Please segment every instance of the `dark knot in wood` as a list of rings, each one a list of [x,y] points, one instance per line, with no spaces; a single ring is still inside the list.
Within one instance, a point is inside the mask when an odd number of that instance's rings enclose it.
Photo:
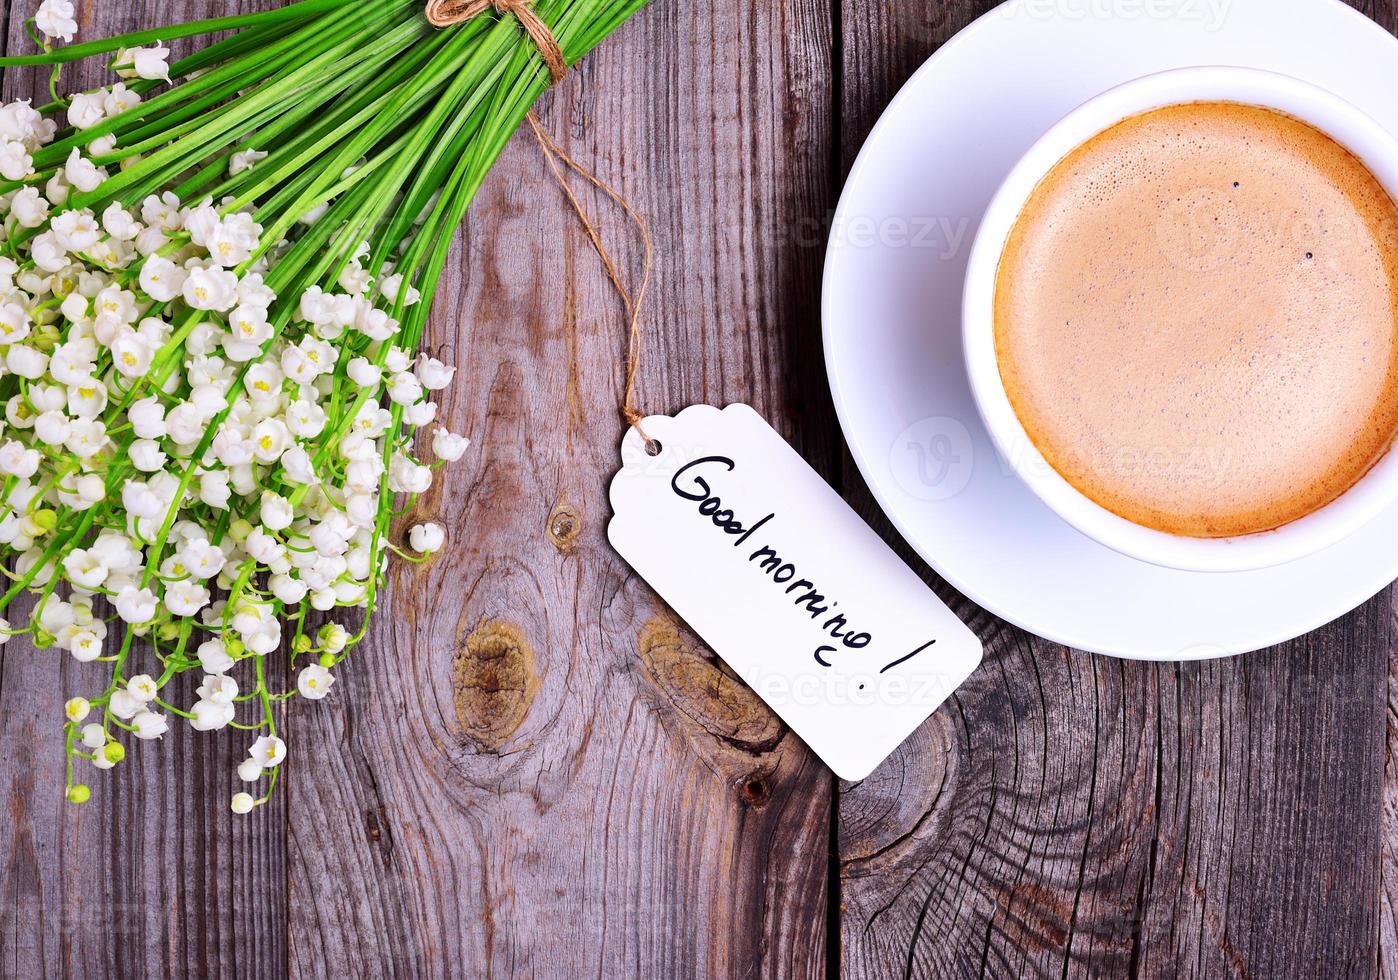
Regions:
[[[645,623],[638,640],[638,652],[652,683],[695,729],[747,753],[762,753],[774,748],[784,734],[784,727],[779,719],[755,693],[713,659],[711,654],[689,638],[673,618],[658,615]]]
[[[771,799],[772,793],[771,786],[765,774],[759,772],[755,772],[750,774],[742,780],[739,792],[740,797],[744,803],[755,809],[763,809]]]
[[[458,651],[453,666],[453,692],[457,717],[464,733],[484,751],[497,752],[521,725],[532,703],[538,684],[535,656],[521,629],[508,622],[492,620],[482,623],[472,630]]]
[[[560,552],[566,555],[573,552],[576,540],[581,532],[581,517],[577,510],[570,504],[560,501],[549,515],[547,534],[550,541]]]

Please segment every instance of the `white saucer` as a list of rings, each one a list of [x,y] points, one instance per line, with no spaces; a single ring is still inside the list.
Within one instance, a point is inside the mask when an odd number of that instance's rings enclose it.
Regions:
[[[851,452],[880,505],[911,545],[946,581],[987,610],[1040,636],[1081,649],[1130,658],[1169,660],[1210,658],[1254,650],[1293,638],[1346,613],[1398,578],[1398,505],[1327,551],[1277,568],[1241,573],[1193,573],[1165,569],[1122,556],[1081,535],[1039,502],[994,453],[969,394],[961,352],[959,312],[966,259],[982,209],[1019,155],[1067,111],[1107,88],[1147,73],[1193,65],[1242,65],[1269,69],[1302,78],[1340,95],[1398,134],[1398,39],[1338,0],[1010,0],[948,41],[905,85],[867,140],[844,187],[826,259],[823,304],[825,352],[834,399]]]

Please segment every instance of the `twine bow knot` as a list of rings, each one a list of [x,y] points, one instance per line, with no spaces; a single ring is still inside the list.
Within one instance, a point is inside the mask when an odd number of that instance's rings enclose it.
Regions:
[[[532,8],[533,0],[428,0],[425,11],[428,21],[436,27],[446,27],[468,21],[491,9],[502,15],[513,15],[538,49],[554,83],[566,75],[568,67],[559,43],[547,25]]]

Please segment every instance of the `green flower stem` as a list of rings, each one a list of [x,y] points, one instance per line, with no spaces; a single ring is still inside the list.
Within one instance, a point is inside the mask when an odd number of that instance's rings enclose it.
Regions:
[[[357,4],[357,0],[301,0],[270,11],[206,19],[154,29],[128,33],[90,42],[57,48],[35,55],[0,57],[0,68],[33,65],[58,65],[101,54],[162,41],[254,26],[263,26],[281,21],[297,19],[328,10]]]

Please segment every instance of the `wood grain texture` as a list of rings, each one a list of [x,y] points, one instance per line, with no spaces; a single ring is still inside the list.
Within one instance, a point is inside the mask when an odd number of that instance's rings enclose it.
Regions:
[[[463,366],[442,413],[477,446],[418,507],[449,527],[450,548],[426,568],[399,567],[370,642],[343,669],[331,699],[291,705],[284,723],[295,758],[275,804],[241,820],[226,811],[242,741],[178,729],[93,785],[94,801],[78,810],[61,802],[60,704],[82,667],[14,641],[0,651],[0,785],[8,818],[0,827],[0,975],[8,977],[629,977],[1398,976],[1398,671],[1393,590],[1313,636],[1237,661],[1187,666],[1127,664],[1059,648],[1004,625],[929,578],[986,641],[986,663],[969,684],[868,781],[836,788],[827,771],[607,549],[605,487],[616,461],[623,324],[599,266],[528,139],[515,139],[473,206],[435,310],[431,338]],[[583,163],[620,188],[650,220],[658,261],[639,402],[651,412],[740,399],[754,404],[895,543],[840,445],[821,366],[817,303],[824,230],[840,177],[891,94],[923,59],[988,5],[972,0],[656,0],[540,104],[546,124]],[[79,0],[83,35],[273,4],[273,0]],[[633,273],[640,258],[620,218],[589,192],[583,198]],[[37,76],[9,73],[5,97],[40,92]],[[28,5],[9,5],[6,43],[15,50]],[[1392,29],[1388,2],[1362,9]]]
[[[841,976],[852,978],[993,976],[1306,977],[1374,976],[1380,969],[1380,924],[1387,973],[1398,963],[1392,904],[1381,901],[1380,840],[1387,841],[1383,894],[1398,894],[1393,785],[1384,775],[1385,704],[1394,636],[1390,589],[1349,616],[1303,639],[1245,658],[1190,666],[1117,662],[1065,649],[1011,628],[929,579],[986,641],[986,662],[968,684],[870,779],[840,789]],[[977,2],[845,0],[842,4],[841,172],[897,88],[928,54],[994,4]],[[849,497],[892,539],[891,532],[848,464]],[[1392,30],[1394,10],[1386,4],[1365,11]]]
[[[304,744],[324,747],[326,770],[290,786],[291,974],[298,976],[618,976],[811,977],[823,975],[832,783],[825,769],[669,615],[605,544],[606,487],[617,463],[623,330],[618,303],[530,138],[514,141],[476,200],[435,309],[431,342],[450,344],[463,370],[442,404],[452,429],[469,433],[480,450],[419,506],[451,529],[449,550],[425,569],[399,568],[390,605],[327,710],[296,705],[290,725]],[[653,412],[697,402],[751,401],[790,433],[803,431],[793,407],[792,324],[802,324],[809,348],[796,365],[810,379],[818,367],[813,299],[819,261],[784,250],[779,236],[795,217],[828,207],[829,22],[821,5],[759,1],[710,5],[654,4],[626,26],[542,104],[544,123],[582,163],[616,185],[647,217],[660,256],[638,401]],[[592,193],[583,198],[634,275],[639,257],[623,219]],[[830,455],[827,427],[805,449]]]
[[[284,969],[287,957],[285,834],[270,831],[287,820],[287,799],[275,800],[258,821],[239,821],[227,808],[236,780],[232,773],[251,740],[244,733],[202,734],[178,725],[159,743],[133,746],[127,761],[109,775],[86,769],[93,799],[81,809],[63,801],[62,707],[66,697],[89,688],[94,675],[57,649],[38,651],[19,638],[0,647],[0,738],[8,748],[0,757],[0,780],[8,818],[0,826],[0,973],[7,977],[269,977]],[[134,0],[122,3],[78,3],[80,33],[95,38],[184,15],[207,16],[207,2]],[[47,101],[46,78],[35,72],[6,72],[3,81],[3,98],[33,97],[37,105]],[[35,5],[13,2],[6,5],[6,52],[33,50],[21,26]],[[81,87],[105,81],[99,64],[72,65],[64,83]],[[193,703],[196,678],[184,677],[176,689],[176,703]],[[228,12],[261,9],[265,0],[230,0],[219,7]]]
[[[76,665],[12,642],[3,649],[0,723],[7,743],[25,748],[0,762],[7,805],[0,919],[0,973],[6,976],[477,977],[523,975],[813,977],[825,975],[833,783],[826,769],[662,607],[605,546],[606,486],[617,459],[623,330],[617,301],[531,140],[516,139],[474,205],[434,312],[430,343],[447,346],[461,368],[442,415],[480,447],[418,506],[450,529],[451,549],[430,567],[399,569],[371,639],[344,670],[330,700],[292,705],[284,725],[294,758],[275,804],[241,820],[227,812],[240,738],[176,732],[103,780],[81,811],[61,803],[60,703]],[[657,272],[641,398],[654,411],[698,401],[749,401],[833,471],[833,426],[803,424],[800,393],[821,379],[815,295],[820,253],[786,248],[800,217],[830,208],[830,20],[824,3],[749,1],[693,10],[662,2],[643,12],[543,103],[545,123],[582,162],[619,186],[647,216],[664,264]],[[79,3],[84,36],[229,10],[226,0],[121,4]],[[625,224],[596,197],[585,195],[605,234],[636,267]],[[9,14],[10,45],[20,45],[22,8]],[[6,80],[36,87],[36,75]]]

